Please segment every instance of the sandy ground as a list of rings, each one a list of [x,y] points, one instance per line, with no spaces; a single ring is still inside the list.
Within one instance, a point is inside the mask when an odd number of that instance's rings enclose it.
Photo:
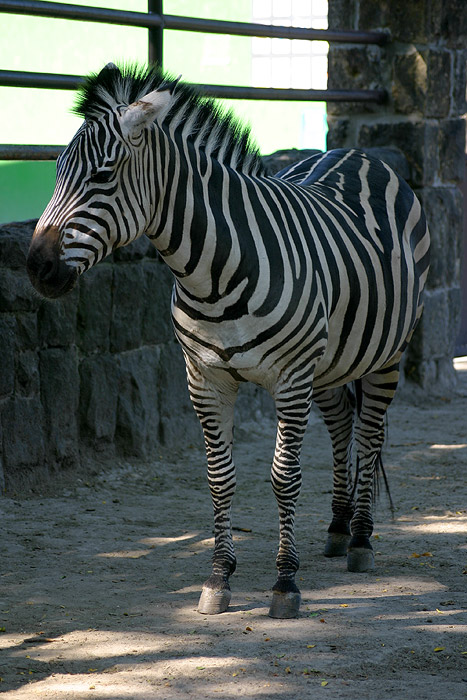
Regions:
[[[325,559],[322,554],[330,512],[331,488],[330,445],[320,417],[313,415],[303,453],[304,484],[297,516],[298,541],[301,555],[299,579],[303,600],[301,615],[297,620],[271,620],[267,615],[277,542],[277,511],[267,478],[274,445],[273,425],[266,422],[241,426],[237,433],[238,488],[233,517],[239,570],[232,579],[232,604],[229,612],[211,618],[195,612],[201,584],[209,573],[212,542],[211,506],[204,475],[204,456],[199,445],[182,454],[162,455],[153,464],[116,463],[111,470],[58,487],[52,493],[0,499],[3,553],[0,575],[0,693],[10,700],[74,698],[141,699],[258,698],[278,699],[325,698],[455,699],[467,698],[467,500],[465,475],[467,464],[467,361],[460,373],[462,394],[452,400],[414,406],[399,399],[391,409],[384,458],[397,511],[392,522],[384,494],[377,507],[375,533],[376,571],[366,574],[348,573],[343,559]]]

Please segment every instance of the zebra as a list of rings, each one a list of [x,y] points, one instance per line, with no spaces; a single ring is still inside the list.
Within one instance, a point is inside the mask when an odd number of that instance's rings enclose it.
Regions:
[[[236,483],[232,454],[234,402],[240,383],[251,382],[267,389],[275,400],[278,433],[270,477],[279,512],[279,543],[269,616],[286,619],[299,615],[300,592],[295,580],[299,562],[295,538],[295,510],[301,484],[300,451],[313,400],[321,410],[331,438],[333,457],[332,517],[324,553],[327,557],[347,556],[347,569],[362,572],[374,569],[372,500],[375,475],[384,437],[384,417],[397,389],[401,356],[422,313],[422,294],[429,267],[429,235],[423,211],[412,189],[387,165],[356,149],[339,149],[317,154],[272,176],[266,174],[248,128],[192,87],[154,66],[120,66],[108,64],[97,74],[90,75],[79,91],[74,111],[85,120],[58,159],[55,192],[35,228],[26,263],[32,284],[44,297],[58,298],[74,287],[78,277],[114,250],[146,234],[173,273],[172,322],[185,359],[189,393],[204,434],[208,481],[214,512],[214,548],[211,573],[202,588],[198,609],[203,615],[225,612],[231,599],[230,578],[236,567],[231,525],[231,506]],[[357,476],[352,478],[352,448],[356,452]]]

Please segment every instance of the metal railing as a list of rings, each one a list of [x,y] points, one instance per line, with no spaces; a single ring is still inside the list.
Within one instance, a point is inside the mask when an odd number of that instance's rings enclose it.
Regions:
[[[148,13],[30,0],[0,0],[0,12],[91,22],[96,22],[146,28],[148,32],[148,60],[162,65],[163,43],[163,30],[167,29],[244,36],[266,37],[348,43],[383,45],[389,39],[386,32],[340,31],[269,25],[167,15],[162,12],[162,0],[148,0]],[[333,90],[265,88],[242,86],[212,85],[197,85],[204,95],[212,97],[239,99],[382,103],[386,98],[386,90],[341,89]],[[0,70],[0,86],[75,90],[84,80],[82,76],[5,70]],[[65,146],[0,145],[0,160],[51,160],[56,158]]]

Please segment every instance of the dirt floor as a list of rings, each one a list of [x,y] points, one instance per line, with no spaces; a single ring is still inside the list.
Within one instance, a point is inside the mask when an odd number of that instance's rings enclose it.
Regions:
[[[459,397],[415,406],[398,399],[391,409],[384,459],[396,508],[392,522],[384,493],[377,507],[373,543],[377,555],[374,573],[348,573],[343,559],[324,559],[322,552],[330,516],[331,486],[330,445],[320,417],[313,415],[303,453],[304,485],[296,518],[301,559],[299,579],[303,600],[301,615],[297,620],[272,620],[267,615],[277,542],[277,511],[267,478],[274,445],[274,426],[265,421],[241,426],[237,433],[238,488],[233,511],[238,569],[232,580],[232,603],[229,612],[209,618],[195,611],[201,584],[209,572],[212,541],[211,507],[204,472],[204,456],[200,446],[146,465],[119,461],[112,470],[60,487],[52,494],[0,499],[4,551],[0,576],[0,693],[12,700],[105,698],[111,700],[230,698],[367,698],[455,700],[467,697],[467,417],[467,360],[459,370],[461,388]]]

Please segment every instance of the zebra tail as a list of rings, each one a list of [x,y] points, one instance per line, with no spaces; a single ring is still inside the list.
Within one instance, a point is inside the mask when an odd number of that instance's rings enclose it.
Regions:
[[[391,518],[394,522],[394,517],[395,509],[393,500],[391,494],[388,479],[384,467],[382,459],[381,450],[376,459],[375,465],[374,484],[373,499],[374,501],[379,498],[381,489],[380,482],[382,476],[387,497],[389,502],[389,506],[391,513]]]
[[[395,507],[390,490],[389,483],[383,463],[382,458],[382,447],[376,457],[373,488],[373,501],[375,503],[379,499],[381,491],[381,477],[382,477],[389,504],[392,520],[394,520]],[[348,387],[349,398],[352,396],[356,416],[360,415],[362,403],[362,389],[360,380],[353,381],[353,393]],[[359,460],[357,455],[356,464],[356,470],[351,497],[353,503],[358,483],[359,471]],[[386,428],[387,426],[387,413],[386,415]]]

